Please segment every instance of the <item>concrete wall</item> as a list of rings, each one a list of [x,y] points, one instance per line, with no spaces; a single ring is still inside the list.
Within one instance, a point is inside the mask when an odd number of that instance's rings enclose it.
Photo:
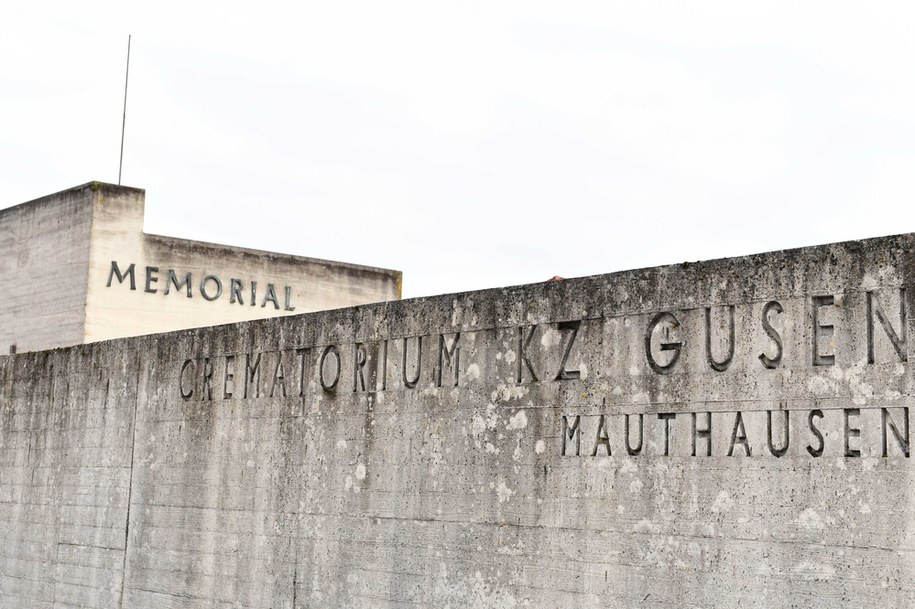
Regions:
[[[128,503],[131,485],[138,361],[135,346],[124,349],[100,345],[6,357],[0,365],[0,530],[0,607],[120,607],[127,532]]]
[[[0,212],[0,279],[6,290],[5,305],[0,312],[0,353],[8,353],[12,344],[21,352],[116,338],[270,317],[397,299],[401,296],[401,272],[391,270],[144,234],[144,190],[93,182]]]
[[[0,599],[10,607],[532,607],[762,608],[911,607],[915,601],[913,471],[910,455],[912,291],[914,235],[497,290],[359,307],[0,358]]]
[[[0,211],[0,277],[3,283],[3,306],[0,315],[0,354],[9,353],[12,344],[19,351],[37,350],[82,343],[83,334],[92,211],[93,191],[85,188],[66,191]]]

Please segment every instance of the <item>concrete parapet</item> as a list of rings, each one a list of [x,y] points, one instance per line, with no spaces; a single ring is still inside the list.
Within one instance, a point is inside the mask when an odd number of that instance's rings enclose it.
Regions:
[[[0,358],[0,602],[5,607],[530,607],[761,608],[910,607],[915,603],[911,442],[913,299],[910,283],[915,235],[907,235],[539,284],[373,305],[91,344]]]

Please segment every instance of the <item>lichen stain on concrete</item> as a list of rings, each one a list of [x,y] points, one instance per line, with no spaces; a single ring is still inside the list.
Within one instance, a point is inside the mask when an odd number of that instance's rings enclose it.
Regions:
[[[456,581],[439,577],[433,597],[435,601],[433,606],[445,609],[465,609],[469,608],[480,609],[518,609],[531,606],[529,599],[518,599],[508,587],[484,577],[481,572],[477,570],[471,577]]]
[[[544,330],[540,339],[541,346],[547,349],[551,349],[561,344],[562,340],[562,333],[558,330],[554,328],[548,328]]]
[[[503,402],[515,399],[520,399],[524,397],[528,390],[527,386],[521,385],[512,385],[500,384],[491,394],[491,402]]]
[[[519,430],[524,429],[527,425],[528,421],[526,412],[523,410],[519,410],[515,415],[510,418],[508,423],[505,428],[510,431]]]
[[[710,508],[713,513],[725,513],[730,511],[734,505],[734,500],[727,491],[721,490],[717,495],[714,502]]]
[[[818,512],[812,508],[807,508],[799,514],[795,521],[798,527],[805,530],[815,530],[822,529],[825,525],[822,518]]]
[[[496,488],[496,492],[498,497],[499,503],[503,503],[509,501],[513,493],[513,491],[507,487],[504,481],[500,480]]]

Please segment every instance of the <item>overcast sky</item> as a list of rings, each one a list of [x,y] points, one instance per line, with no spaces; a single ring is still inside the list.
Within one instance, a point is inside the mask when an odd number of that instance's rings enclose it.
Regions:
[[[93,180],[117,182],[127,34],[133,34],[123,184],[146,189],[146,232],[400,269],[407,297],[541,281],[556,275],[571,277],[915,230],[915,7],[912,3],[762,2],[379,2],[145,2],[20,2],[3,8],[0,28],[0,207],[8,206]]]

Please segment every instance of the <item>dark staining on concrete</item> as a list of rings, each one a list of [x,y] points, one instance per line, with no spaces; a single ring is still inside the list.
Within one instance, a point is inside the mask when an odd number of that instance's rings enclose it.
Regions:
[[[787,606],[909,606],[915,592],[905,530],[914,520],[910,424],[915,383],[908,357],[913,235],[376,305],[0,357],[0,520],[8,549],[0,559],[0,594],[18,607],[123,605],[143,609],[190,602],[210,606],[473,607],[630,606],[634,597],[645,608]],[[184,271],[118,265],[109,271],[112,288],[203,295]],[[284,291],[241,279],[221,276],[224,298],[242,306],[283,304]]]

